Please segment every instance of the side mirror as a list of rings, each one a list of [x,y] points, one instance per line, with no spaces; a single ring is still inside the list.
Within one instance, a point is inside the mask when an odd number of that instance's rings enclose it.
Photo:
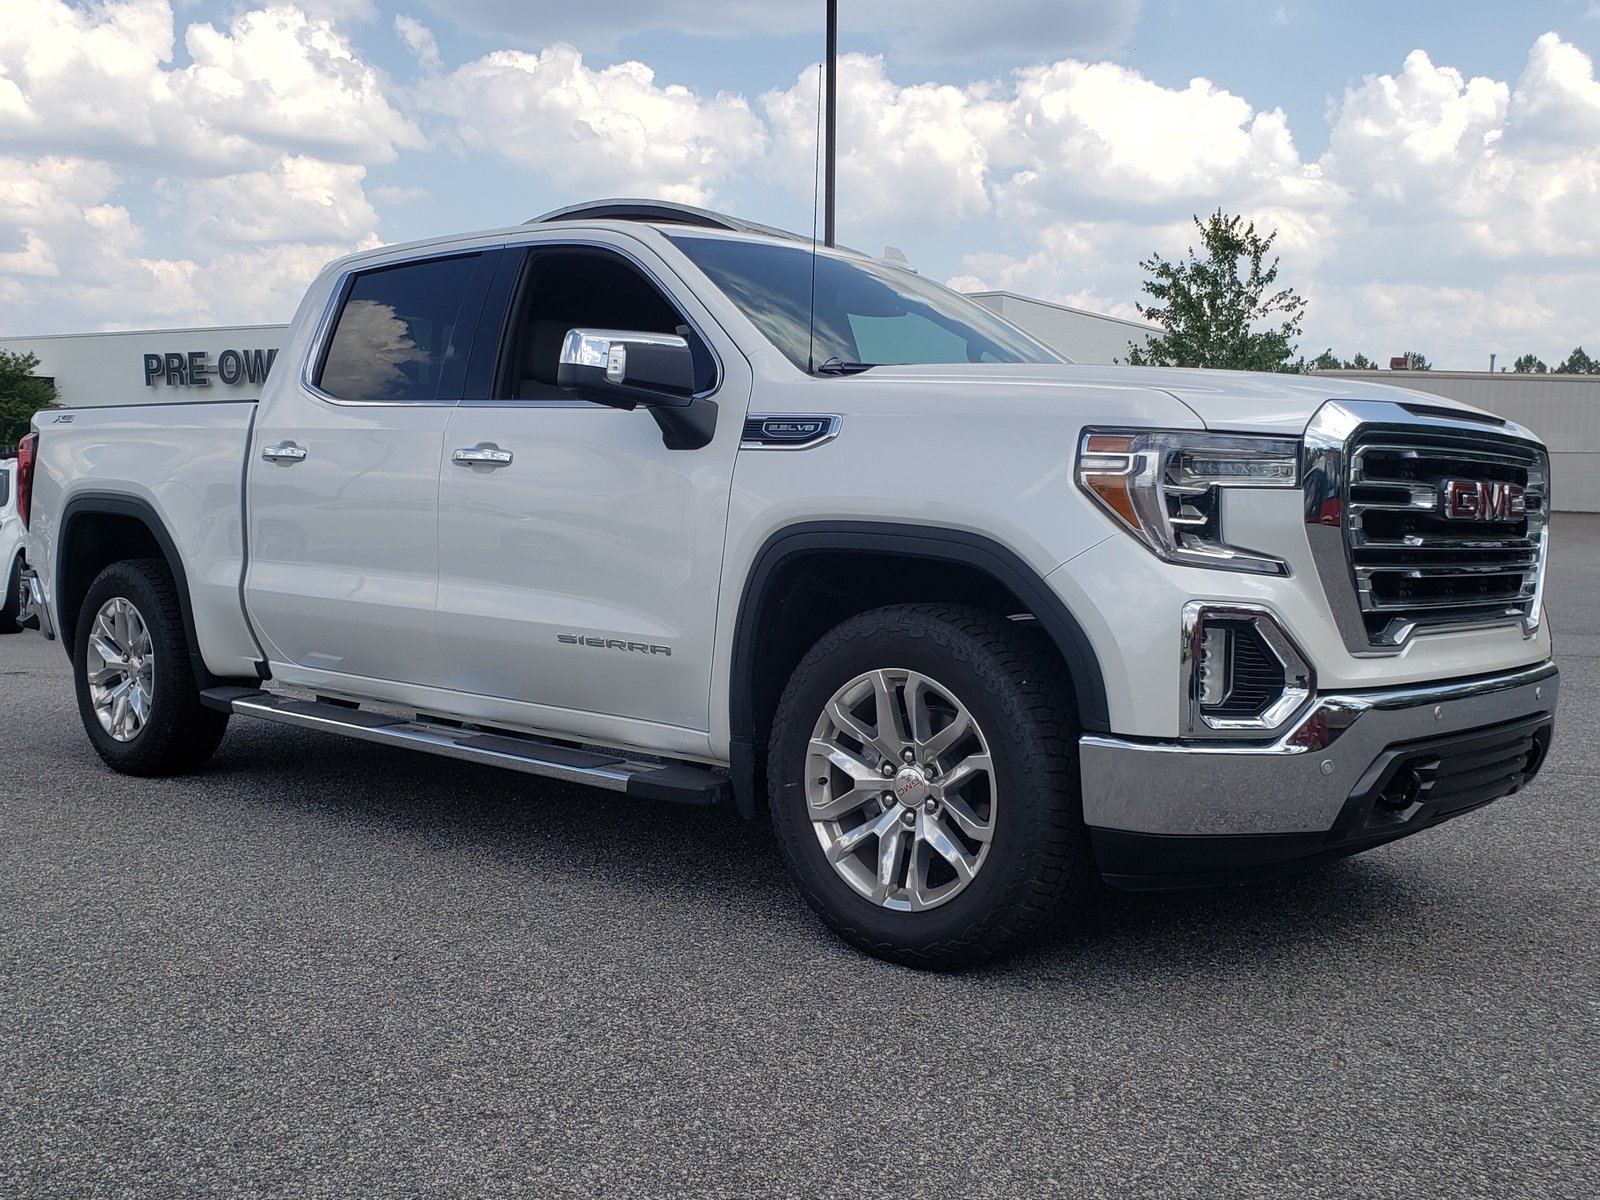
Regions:
[[[686,339],[677,335],[642,332],[576,328],[567,332],[561,350],[557,372],[557,385],[583,399],[619,408],[652,407],[689,407],[694,389],[694,361]]]

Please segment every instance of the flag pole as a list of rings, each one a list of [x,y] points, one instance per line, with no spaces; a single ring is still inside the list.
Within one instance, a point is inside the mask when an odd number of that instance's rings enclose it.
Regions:
[[[824,243],[830,247],[835,246],[835,175],[837,107],[837,0],[826,0],[826,84],[824,215]]]

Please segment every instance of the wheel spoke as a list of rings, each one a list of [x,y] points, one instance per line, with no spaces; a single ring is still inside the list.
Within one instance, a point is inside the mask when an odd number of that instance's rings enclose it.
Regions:
[[[923,841],[949,863],[963,883],[970,881],[976,871],[977,860],[958,845],[938,823],[936,818],[929,818],[924,815],[919,818],[919,833]]]
[[[819,803],[813,802],[808,805],[808,814],[812,821],[834,821],[878,798],[884,790],[879,786],[853,788],[837,796],[831,797]]]
[[[927,886],[928,846],[926,841],[920,837],[912,841],[908,856],[906,878],[906,889],[913,909],[919,909],[925,906],[929,899]]]
[[[972,727],[971,719],[965,709],[959,709],[950,724],[936,734],[926,738],[919,738],[919,756],[924,761],[931,761],[938,758],[956,744]]]
[[[835,698],[827,707],[827,714],[840,731],[864,745],[876,745],[876,733],[856,719],[839,700]]]
[[[852,853],[869,837],[876,836],[881,839],[884,832],[897,824],[898,818],[894,810],[889,810],[875,818],[869,819],[854,829],[839,836],[828,849],[827,856],[831,862],[837,863]]]
[[[135,729],[142,728],[148,718],[150,700],[150,696],[143,686],[136,686],[130,694],[130,711],[132,715]]]
[[[882,788],[883,778],[878,771],[845,748],[821,739],[814,739],[809,743],[812,755],[825,758],[835,767],[844,773],[859,786],[870,783]]]
[[[903,828],[896,819],[891,830],[879,839],[877,879],[873,890],[873,900],[881,905],[888,897],[890,891],[895,885],[902,845],[904,840]]]
[[[981,820],[965,801],[956,796],[945,796],[942,801],[943,811],[958,828],[967,836],[976,841],[987,843],[992,839],[993,833],[992,822]]]
[[[92,658],[86,665],[88,682],[93,685],[105,685],[126,675],[129,667],[128,659],[117,654],[115,649],[101,639],[91,638],[87,648]],[[92,664],[93,660],[98,660],[101,666],[95,668]]]
[[[102,612],[97,618],[95,625],[96,634],[91,636],[91,643],[97,643],[108,648],[110,652],[110,657],[125,659],[128,655],[124,644],[119,641],[115,627],[114,614],[109,612]]]
[[[950,792],[964,785],[980,773],[987,774],[992,770],[990,758],[984,753],[967,757],[953,769],[934,782],[935,793],[942,799]]]
[[[871,677],[876,698],[876,715],[877,733],[874,744],[885,757],[898,760],[901,750],[910,744],[901,717],[896,687],[884,671],[876,671]]]
[[[125,691],[113,699],[111,717],[114,735],[120,738],[126,739],[128,735],[128,719],[130,707],[128,696]]]
[[[919,675],[909,672],[904,687],[905,706],[909,721],[909,739],[919,747],[925,744],[932,735],[931,718],[927,703],[929,687],[927,680]]]

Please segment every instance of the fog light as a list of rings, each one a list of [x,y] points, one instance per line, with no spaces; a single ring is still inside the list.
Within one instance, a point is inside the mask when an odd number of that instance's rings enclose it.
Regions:
[[[1201,639],[1201,651],[1198,669],[1199,702],[1203,708],[1214,708],[1221,705],[1227,697],[1229,689],[1229,663],[1231,644],[1230,631],[1223,625],[1211,625],[1205,629]]]
[[[1271,612],[1254,605],[1227,605],[1192,602],[1183,609],[1183,655],[1186,668],[1184,723],[1190,736],[1259,739],[1272,737],[1310,701],[1315,678],[1304,656]]]

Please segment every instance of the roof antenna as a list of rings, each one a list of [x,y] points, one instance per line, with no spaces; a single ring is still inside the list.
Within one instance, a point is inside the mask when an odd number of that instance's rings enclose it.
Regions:
[[[816,279],[817,259],[818,194],[820,185],[818,159],[814,157],[813,204],[811,239],[810,288],[808,322],[808,374],[815,374]],[[817,106],[818,138],[817,150],[820,155],[822,136],[823,65],[819,63]],[[830,2],[830,31],[833,10]]]

